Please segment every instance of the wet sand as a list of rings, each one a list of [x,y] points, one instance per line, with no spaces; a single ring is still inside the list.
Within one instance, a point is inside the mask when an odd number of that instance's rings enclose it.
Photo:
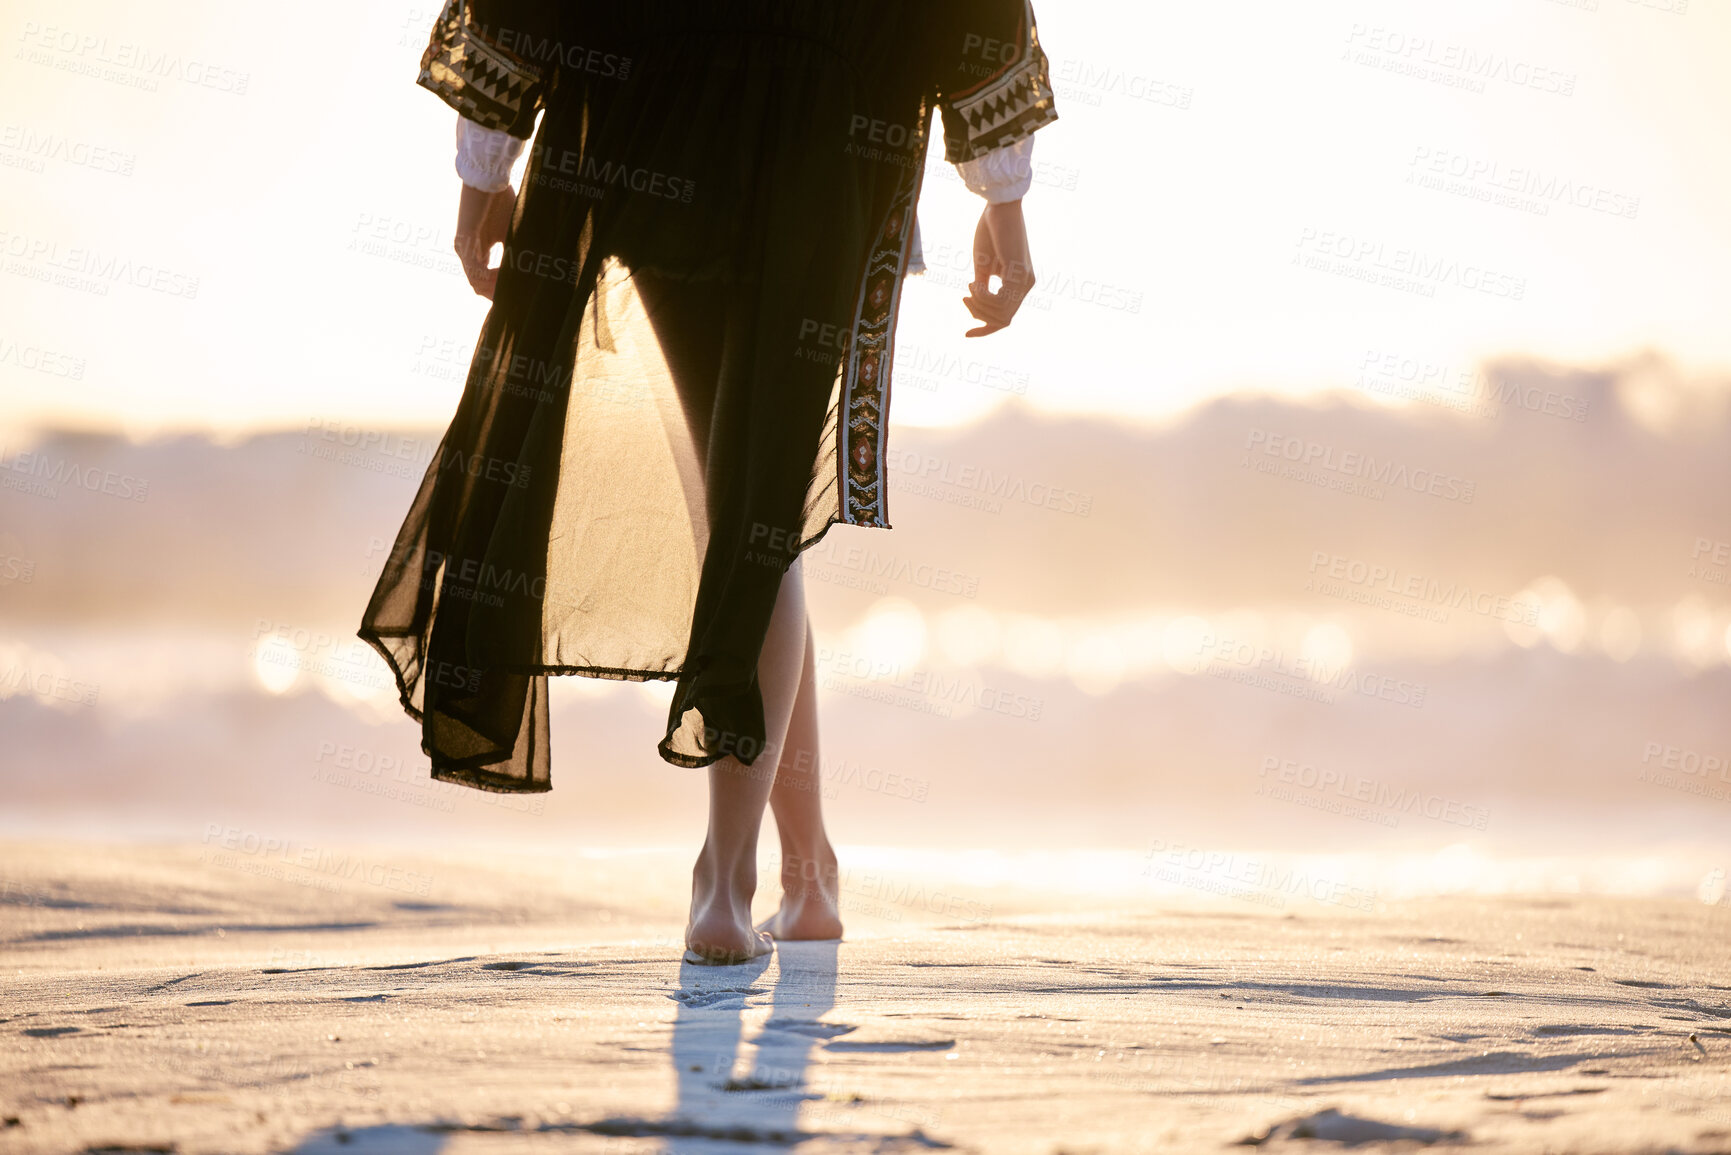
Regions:
[[[1492,1152],[1731,1152],[1731,911],[1693,901],[1575,896],[1421,899],[1364,910],[1155,895],[1097,910],[1078,900],[952,887],[940,908],[893,889],[847,898],[848,941],[782,945],[774,957],[740,968],[698,968],[678,962],[686,861],[673,853],[576,860],[285,847],[270,855],[214,842],[187,847],[0,846],[0,1151],[349,1152],[1030,1152],[1293,1151],[1459,1149]]]

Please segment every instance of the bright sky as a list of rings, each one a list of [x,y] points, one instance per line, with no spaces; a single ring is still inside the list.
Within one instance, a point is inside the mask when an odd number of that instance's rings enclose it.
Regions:
[[[1371,352],[1452,366],[1504,351],[1593,363],[1652,346],[1697,371],[1731,367],[1731,81],[1723,67],[1731,10],[1717,0],[1332,0],[1181,5],[1070,0],[1038,6],[1063,120],[1038,136],[1039,182],[1026,203],[1042,288],[1012,329],[985,342],[964,342],[960,279],[946,265],[965,254],[978,204],[939,162],[929,174],[921,223],[934,276],[909,285],[902,312],[897,421],[938,425],[974,419],[1019,393],[1038,409],[1156,419],[1234,389],[1296,393],[1351,385]],[[451,169],[452,115],[412,82],[435,4],[370,1],[327,18],[285,23],[279,10],[201,0],[143,7],[115,0],[22,0],[0,18],[7,63],[0,89],[0,428],[56,422],[144,431],[188,427],[233,432],[327,420],[368,426],[444,423],[486,305],[467,290],[448,251],[458,185]]]

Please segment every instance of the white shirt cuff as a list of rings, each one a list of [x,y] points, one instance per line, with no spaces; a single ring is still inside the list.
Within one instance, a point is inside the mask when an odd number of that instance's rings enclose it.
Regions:
[[[1031,187],[1033,134],[1018,141],[957,164],[958,174],[969,189],[993,204],[1005,203],[1021,199]]]
[[[484,191],[499,191],[508,186],[511,169],[527,143],[501,130],[490,129],[459,116],[456,127],[456,171],[463,183]],[[1031,188],[1033,135],[956,165],[958,174],[969,189],[995,205],[1021,199]]]
[[[504,131],[491,129],[459,116],[456,128],[456,171],[464,184],[486,192],[496,192],[508,187],[512,167],[527,142]]]

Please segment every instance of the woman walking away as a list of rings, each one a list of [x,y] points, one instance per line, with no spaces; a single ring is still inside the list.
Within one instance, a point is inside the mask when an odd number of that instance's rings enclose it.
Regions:
[[[549,790],[548,675],[567,674],[676,683],[659,753],[672,764],[709,769],[709,832],[695,868],[687,959],[731,964],[770,951],[771,940],[838,937],[837,868],[819,808],[815,676],[798,556],[836,523],[888,529],[884,462],[891,361],[902,277],[918,262],[915,210],[934,115],[950,161],[987,203],[975,235],[975,278],[965,299],[982,337],[1008,324],[1034,282],[1019,202],[1030,181],[1031,134],[1056,118],[1031,9],[1024,0],[636,0],[618,5],[550,0],[449,0],[434,27],[418,81],[458,112],[459,254],[475,291],[492,299],[458,408],[401,529],[359,631],[389,662],[437,778],[495,791]],[[760,929],[750,925],[757,837],[766,804],[774,809],[783,844],[783,903]],[[533,138],[520,192],[509,187],[510,168]]]

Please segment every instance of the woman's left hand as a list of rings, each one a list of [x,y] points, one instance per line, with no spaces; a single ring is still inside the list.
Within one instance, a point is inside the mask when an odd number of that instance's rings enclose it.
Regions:
[[[979,337],[998,331],[1009,324],[1035,283],[1021,204],[1019,200],[986,206],[977,227],[974,243],[974,280],[963,303],[982,325],[965,333],[969,337]],[[990,278],[995,274],[1002,282],[996,293],[990,289]]]
[[[503,189],[491,193],[466,185],[462,186],[454,246],[468,280],[477,294],[492,301],[499,270],[489,266],[490,250],[494,244],[504,244],[516,201],[516,190],[508,185]]]

